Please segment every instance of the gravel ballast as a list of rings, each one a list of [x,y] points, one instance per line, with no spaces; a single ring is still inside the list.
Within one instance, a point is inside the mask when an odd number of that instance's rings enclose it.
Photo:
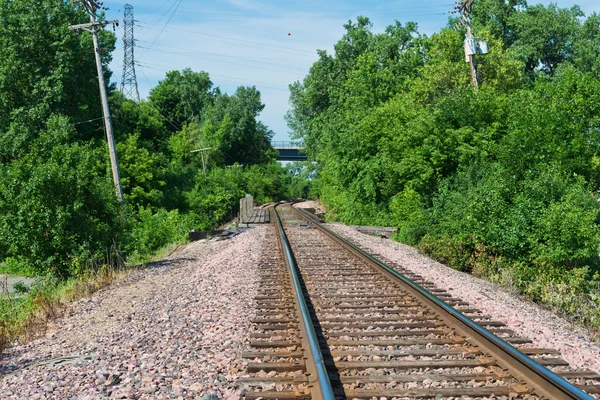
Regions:
[[[368,252],[380,255],[423,277],[451,294],[468,302],[493,318],[506,323],[507,327],[519,334],[532,340],[536,347],[558,349],[565,360],[573,367],[587,369],[600,373],[600,346],[592,341],[584,331],[548,310],[524,299],[511,295],[502,288],[489,282],[453,269],[433,260],[411,247],[389,240],[363,234],[350,227],[340,224],[327,224],[326,226],[342,236],[348,239]]]
[[[193,242],[182,250],[147,269],[135,272],[128,278],[70,306],[67,317],[61,319],[51,326],[45,338],[7,350],[0,360],[0,391],[2,399],[80,399],[125,398],[148,399],[191,398],[210,400],[239,398],[241,393],[234,380],[243,373],[244,366],[241,354],[246,348],[249,317],[253,312],[253,299],[257,286],[257,267],[267,227],[259,227],[246,232],[231,240]]]
[[[265,242],[268,227],[257,227],[230,240],[196,242],[147,269],[134,272],[130,277],[69,306],[65,317],[53,324],[45,337],[28,344],[11,348],[0,358],[0,399],[86,399],[119,398],[152,399],[187,398],[210,400],[239,399],[242,393],[234,381],[245,373],[242,351],[248,350],[248,333],[251,329],[250,318],[254,313],[254,297],[259,286],[257,268],[264,248],[273,244]],[[432,260],[410,247],[388,240],[372,237],[340,224],[329,224],[330,228],[370,252],[379,254],[422,276],[455,296],[467,301],[495,319],[505,322],[510,329],[533,340],[536,346],[560,350],[564,359],[576,368],[588,368],[600,373],[600,348],[565,320],[536,305],[513,296],[493,284],[454,270]]]

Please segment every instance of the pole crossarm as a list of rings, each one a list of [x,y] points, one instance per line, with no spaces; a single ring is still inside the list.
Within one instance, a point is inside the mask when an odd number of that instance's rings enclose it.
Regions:
[[[93,32],[94,31],[96,27],[100,27],[100,30],[108,25],[113,24],[118,26],[118,20],[110,20],[108,21],[97,21],[93,23],[89,23],[73,25],[69,25],[68,28],[73,31],[80,30],[80,29],[85,30],[89,32]],[[93,29],[88,29],[91,28]]]
[[[465,0],[467,1],[463,1],[456,7],[456,11],[462,13],[466,12],[467,13],[471,13],[475,0]]]
[[[199,149],[190,151],[191,153],[200,152],[211,150],[213,148],[202,148],[204,149]]]
[[[212,149],[212,147],[208,147],[210,148],[204,148],[190,151],[193,153],[199,152],[201,155],[202,162],[204,174],[206,177],[206,163],[208,160],[208,154],[206,159],[205,161],[204,153]]]

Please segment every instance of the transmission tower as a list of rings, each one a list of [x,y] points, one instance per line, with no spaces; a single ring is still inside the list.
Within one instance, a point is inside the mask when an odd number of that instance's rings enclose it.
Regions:
[[[124,10],[124,49],[123,70],[120,90],[126,97],[139,102],[140,100],[136,76],[135,70],[134,49],[135,45],[134,32],[134,25],[133,6],[126,4]]]

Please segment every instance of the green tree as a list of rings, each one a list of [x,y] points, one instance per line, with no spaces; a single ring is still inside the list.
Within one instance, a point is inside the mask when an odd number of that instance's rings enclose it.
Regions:
[[[255,164],[268,162],[275,157],[275,153],[271,146],[270,141],[274,134],[257,118],[264,108],[259,91],[254,87],[248,87],[240,86],[233,95],[223,94],[217,95],[212,106],[207,109],[204,124],[210,123],[203,132],[202,143],[212,146],[215,153],[215,160],[219,165],[246,164]]]
[[[560,63],[571,58],[574,44],[581,26],[579,19],[585,15],[578,6],[574,6],[569,9],[557,7],[555,3],[547,6],[541,5],[531,6],[525,11],[512,14],[510,18],[510,24],[513,28],[515,37],[510,47],[517,59],[524,63],[528,73],[537,70],[552,74]]]
[[[112,183],[106,172],[106,149],[93,147],[89,144],[72,143],[76,133],[66,118],[55,116],[48,121],[48,127],[31,145],[31,151],[10,164],[0,166],[0,235],[7,246],[7,256],[23,259],[40,275],[48,274],[64,278],[72,275],[71,262],[74,258],[87,259],[103,256],[115,239],[119,239],[119,232],[123,228]]]
[[[522,12],[527,9],[527,2],[524,0],[478,0],[475,4],[471,17],[475,31],[485,30],[489,31],[493,37],[500,40],[501,45],[507,47],[511,46],[516,39],[517,34],[513,25],[512,20],[515,14]]]
[[[600,48],[597,43],[600,43],[600,15],[594,13],[587,18],[577,35],[572,48],[573,52],[572,61],[578,70],[585,72],[590,72],[594,74],[596,78],[600,77]]]
[[[215,95],[218,94],[218,90],[213,89],[213,85],[207,72],[195,72],[188,68],[181,71],[173,71],[167,72],[165,79],[152,89],[149,96],[149,100],[160,112],[166,119],[165,124],[166,128],[172,131],[179,130],[184,124],[193,122],[203,118],[203,114],[209,105],[212,104]]]
[[[164,186],[166,185],[165,179],[167,159],[163,153],[158,153],[153,151],[151,144],[141,141],[139,132],[128,136],[129,137],[117,144],[117,151],[119,155],[119,159],[122,185],[125,197],[132,206],[136,207],[145,207],[149,205],[157,207],[162,204]]]
[[[44,128],[45,121],[53,114],[62,114],[70,117],[73,122],[101,117],[95,61],[91,36],[87,34],[75,34],[68,29],[68,25],[87,22],[86,15],[70,3],[62,0],[39,1],[31,0],[0,1],[0,98],[0,163],[19,157],[28,147]],[[104,30],[100,35],[100,44],[103,49],[103,63],[106,67],[111,59],[111,53],[114,48],[115,36]],[[79,127],[79,137],[85,139],[102,137],[102,132],[91,129],[88,123]],[[107,82],[111,75],[105,67]]]

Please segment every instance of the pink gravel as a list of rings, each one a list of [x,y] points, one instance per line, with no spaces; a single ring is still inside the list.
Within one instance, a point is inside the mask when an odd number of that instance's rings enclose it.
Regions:
[[[207,400],[238,399],[241,394],[234,381],[245,369],[241,352],[247,349],[247,333],[250,327],[249,317],[254,311],[253,300],[258,284],[256,269],[264,243],[266,228],[260,226],[230,240],[195,242],[148,269],[136,272],[126,279],[70,306],[70,316],[60,319],[50,328],[46,337],[25,345],[9,349],[0,360],[0,398],[5,399],[78,399],[120,398],[150,399],[195,398]],[[51,359],[72,357],[57,365],[43,364]]]
[[[363,234],[350,227],[340,224],[326,224],[329,228],[358,245],[366,251],[380,255],[419,275],[455,296],[465,300],[493,318],[504,322],[511,329],[520,335],[530,338],[537,347],[558,349],[562,356],[572,367],[589,369],[600,373],[600,346],[592,341],[583,329],[575,326],[563,318],[529,301],[510,294],[497,285],[456,270],[437,262],[422,254],[417,249],[393,241]]]

